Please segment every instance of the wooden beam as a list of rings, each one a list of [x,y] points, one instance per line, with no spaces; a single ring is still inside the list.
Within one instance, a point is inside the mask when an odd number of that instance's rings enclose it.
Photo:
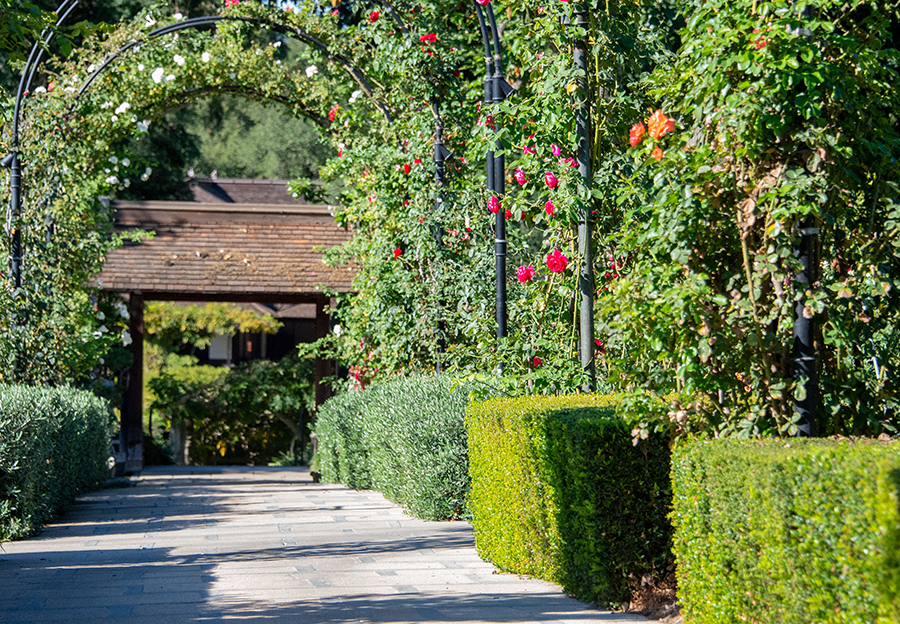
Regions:
[[[132,293],[129,298],[130,333],[132,341],[130,347],[133,358],[121,411],[121,440],[125,453],[125,473],[139,472],[143,467],[142,451],[143,431],[142,424],[143,392],[143,369],[144,299],[140,293]]]

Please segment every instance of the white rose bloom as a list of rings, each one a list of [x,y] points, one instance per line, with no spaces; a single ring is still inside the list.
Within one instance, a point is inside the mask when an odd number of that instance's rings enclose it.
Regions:
[[[149,28],[155,25],[156,25],[157,21],[148,15],[144,17],[146,21],[145,23],[145,27]]]
[[[143,71],[145,68],[146,67],[142,64],[138,64],[137,68],[139,72],[140,71]]]
[[[117,115],[125,113],[131,107],[130,103],[126,102],[122,102],[115,110],[115,112]]]
[[[33,91],[36,93],[44,93],[47,91],[45,87],[41,86],[39,86]]]
[[[130,159],[126,157],[121,160],[121,163],[124,167],[128,167],[132,164],[131,163]]]
[[[184,66],[185,62],[186,62],[184,58],[181,56],[176,54],[173,58],[174,62],[179,66]]]
[[[168,82],[173,81],[177,78],[174,75],[170,74],[166,76],[166,81]]]
[[[132,343],[132,339],[129,331],[127,330],[123,332],[122,337],[122,342],[123,346],[127,346],[131,344]]]
[[[114,104],[110,101],[105,101],[100,107],[101,109],[105,109],[114,106]]]
[[[96,317],[97,319],[101,321],[105,320],[105,315],[102,311],[98,311]]]
[[[150,124],[150,120],[142,120],[144,121],[137,122],[137,127],[140,133],[141,132],[147,132]]]
[[[115,175],[111,175],[105,179],[108,184],[116,184],[118,183],[118,179]]]
[[[210,54],[207,52],[203,52],[201,56],[202,61],[205,63],[209,62],[211,58]]]
[[[182,13],[178,12],[174,14],[173,17],[176,21],[179,21],[183,19],[183,17]]]
[[[230,79],[234,79],[236,77],[236,73],[232,72],[229,75]]]
[[[92,64],[87,68],[88,73],[92,73],[95,69],[95,65],[93,64]]]
[[[353,91],[350,98],[349,99],[349,103],[354,103],[358,98],[363,93],[362,90],[356,90],[354,91]]]
[[[129,178],[125,178],[124,181],[124,187],[126,188],[130,187],[131,183]]]
[[[107,160],[114,165],[119,163],[117,156],[112,156]]]
[[[335,335],[339,337],[341,336],[343,332],[342,327],[338,324],[334,326],[333,331]]]
[[[159,84],[163,79],[165,73],[163,68],[159,67],[151,73],[151,77],[155,83]]]
[[[111,117],[111,121],[116,122],[118,121],[118,116],[116,115],[112,115]]]
[[[312,78],[312,76],[319,72],[315,65],[311,65],[306,68],[305,72],[308,78]]]

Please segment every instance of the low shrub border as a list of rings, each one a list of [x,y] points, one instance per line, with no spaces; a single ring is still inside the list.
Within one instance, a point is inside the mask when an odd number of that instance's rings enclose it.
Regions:
[[[678,569],[679,598],[687,620],[694,624],[723,624],[742,622],[768,622],[778,624],[900,622],[900,513],[898,509],[900,486],[900,448],[897,444],[819,440],[709,440],[678,444],[672,459],[674,546]]]
[[[627,602],[645,574],[659,579],[670,569],[669,482],[669,447],[666,439],[652,436],[634,447],[631,434],[633,423],[615,415],[616,398],[609,396],[565,396],[498,399],[470,404],[466,414],[472,484],[469,498],[479,555],[506,570],[535,576],[561,584],[566,592],[588,602],[618,605]]]
[[[72,502],[77,495],[99,487],[108,475],[109,446],[115,423],[105,403],[90,392],[65,387],[43,388],[16,386],[0,386],[0,540],[18,539],[36,533],[43,523]]]
[[[469,485],[467,447],[464,414],[471,386],[465,385],[455,386],[451,379],[438,375],[400,378],[373,385],[361,392],[346,392],[327,401],[319,410],[314,428],[318,442],[317,460],[322,481],[341,483],[359,489],[375,489],[422,519],[439,520],[463,517],[467,514],[466,499]]]

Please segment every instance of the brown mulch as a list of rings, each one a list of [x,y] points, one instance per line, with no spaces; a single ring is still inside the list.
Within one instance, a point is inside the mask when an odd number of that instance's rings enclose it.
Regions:
[[[652,620],[656,620],[662,624],[683,624],[683,619],[680,613],[680,606],[677,602],[675,577],[673,572],[661,580],[654,580],[648,576],[643,579],[640,587],[635,590],[628,608],[626,612],[638,613]]]

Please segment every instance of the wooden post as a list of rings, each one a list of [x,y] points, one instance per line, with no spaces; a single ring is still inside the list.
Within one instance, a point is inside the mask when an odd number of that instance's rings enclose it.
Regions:
[[[129,300],[130,332],[132,341],[130,347],[133,358],[133,362],[129,372],[128,381],[121,412],[121,440],[125,454],[125,473],[139,472],[143,467],[142,450],[143,430],[142,426],[143,380],[143,365],[144,303],[142,293],[132,293]]]
[[[331,374],[330,370],[329,361],[317,356],[315,364],[315,403],[317,409],[330,395],[328,387],[322,382],[324,378]],[[315,335],[317,340],[328,335],[330,329],[329,324],[329,318],[325,311],[325,307],[329,300],[323,298],[316,301],[316,316]]]

